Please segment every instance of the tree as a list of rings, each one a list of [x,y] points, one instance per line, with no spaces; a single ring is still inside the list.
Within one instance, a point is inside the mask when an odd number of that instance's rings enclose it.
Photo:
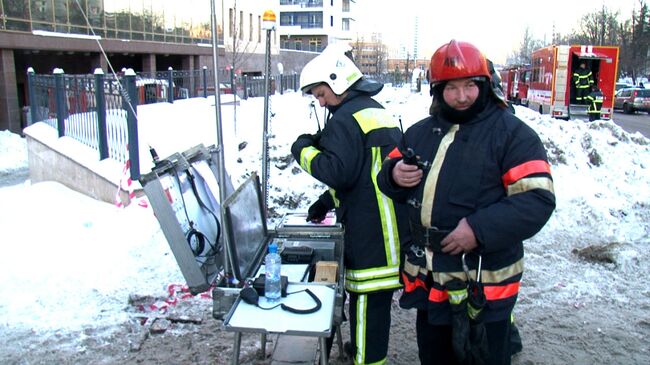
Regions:
[[[534,39],[530,31],[530,27],[526,27],[524,31],[522,41],[519,50],[515,52],[508,57],[507,63],[514,64],[530,64],[531,60],[531,55],[534,50],[544,47],[544,43],[542,41]]]
[[[245,37],[243,14],[239,14],[237,8],[237,0],[235,0],[232,9],[230,9],[229,26],[232,42],[226,45],[227,58],[233,70],[238,69],[256,50],[258,42],[253,39],[252,28],[248,37]]]
[[[637,77],[647,71],[646,59],[647,59],[650,34],[650,26],[648,20],[648,7],[644,0],[639,1],[640,8],[638,12],[638,16],[635,17],[633,12],[632,25],[632,36],[629,65],[632,78],[636,80]]]
[[[647,74],[649,70],[648,52],[650,48],[650,11],[645,0],[638,0],[638,9],[633,12],[631,18],[619,21],[620,12],[613,12],[605,6],[594,12],[583,15],[578,23],[578,28],[566,35],[558,34],[554,36],[553,43],[560,45],[583,44],[606,46],[619,46],[619,69],[621,74],[635,78],[639,75]],[[529,63],[532,51],[544,46],[543,42],[533,39],[527,27],[524,32],[522,42],[519,49],[509,56],[507,62],[512,64],[519,63]]]
[[[237,82],[235,73],[251,56],[257,48],[258,42],[254,40],[252,23],[250,26],[248,37],[245,37],[243,12],[238,17],[237,0],[233,1],[233,8],[229,9],[229,27],[232,40],[231,44],[226,44],[226,59],[229,60],[231,87],[233,93],[234,109],[234,126],[236,135],[237,115],[236,103],[237,89]]]

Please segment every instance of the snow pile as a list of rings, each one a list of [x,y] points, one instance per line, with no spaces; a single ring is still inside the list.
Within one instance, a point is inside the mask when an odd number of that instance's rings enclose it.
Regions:
[[[599,344],[617,334],[642,339],[647,331],[648,287],[643,279],[650,275],[648,246],[650,233],[650,141],[639,134],[629,134],[610,121],[585,122],[557,120],[517,106],[516,114],[538,132],[549,153],[557,198],[557,210],[542,231],[526,243],[526,270],[517,315],[523,314],[528,344],[549,342],[548,323],[550,313],[560,316],[570,326],[580,326],[582,342]],[[90,199],[53,182],[34,184],[26,183],[0,188],[0,296],[0,334],[8,340],[23,333],[41,334],[46,338],[52,334],[117,326],[128,320],[128,296],[134,294],[165,298],[168,284],[185,283],[152,211],[136,206],[123,209]],[[271,97],[270,150],[270,206],[274,217],[289,211],[305,210],[325,187],[300,170],[290,156],[290,145],[300,133],[315,133],[324,123],[325,112],[307,96],[291,92]],[[213,100],[199,98],[172,104],[151,104],[138,108],[141,138],[145,149],[154,146],[162,158],[200,143],[214,144],[216,133]],[[236,187],[253,171],[261,172],[263,98],[250,98],[237,106],[237,120],[234,124],[234,106],[222,107],[225,165]],[[417,95],[406,89],[386,87],[376,98],[408,127],[427,115],[430,102],[427,89]],[[27,167],[24,139],[3,131],[0,135],[0,175]],[[637,352],[642,345],[627,339],[628,352]],[[573,337],[559,338],[557,348],[567,341],[576,341]]]

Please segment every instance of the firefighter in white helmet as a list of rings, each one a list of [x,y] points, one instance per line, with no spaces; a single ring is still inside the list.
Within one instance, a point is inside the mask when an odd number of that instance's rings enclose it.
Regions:
[[[398,216],[406,207],[396,205],[378,190],[375,177],[383,159],[400,141],[401,131],[393,117],[372,97],[381,91],[383,84],[365,79],[350,57],[340,48],[329,48],[307,64],[302,71],[300,81],[302,91],[315,97],[331,114],[321,133],[300,135],[292,145],[291,152],[302,168],[330,189],[309,207],[308,221],[320,222],[331,208],[335,208],[338,221],[344,224],[345,252],[344,256],[345,286],[349,296],[350,343],[346,343],[345,350],[356,364],[385,363],[387,355],[393,291],[401,287],[399,276],[400,254],[400,232],[407,232],[406,219],[398,220]]]

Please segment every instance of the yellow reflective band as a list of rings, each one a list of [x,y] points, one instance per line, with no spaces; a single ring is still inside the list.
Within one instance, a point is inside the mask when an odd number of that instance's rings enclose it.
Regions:
[[[390,128],[397,127],[397,124],[394,119],[393,116],[384,109],[378,108],[366,108],[353,114],[353,116],[361,128],[364,134],[368,134],[370,131],[381,128]]]
[[[356,346],[357,346],[356,353],[354,359],[355,364],[364,364],[365,362],[366,341],[367,303],[367,295],[359,295],[358,298],[356,308],[356,328],[355,326]]]
[[[459,130],[459,125],[454,124],[442,139],[439,146],[426,179],[423,195],[421,211],[421,224],[426,227],[431,227],[431,212],[435,196],[435,192],[437,185],[437,180],[448,149],[451,144],[454,141],[456,132]]]
[[[311,175],[311,162],[315,156],[319,154],[320,152],[319,150],[312,146],[308,146],[310,147],[306,147],[301,150],[300,159],[300,166]]]
[[[336,207],[337,209],[340,205],[340,201],[336,198],[336,193],[335,189],[331,188],[329,188],[328,191],[334,202],[335,209]]]
[[[536,189],[541,189],[546,190],[554,194],[554,188],[553,181],[548,177],[532,177],[521,179],[515,183],[508,186],[507,195],[510,196],[520,193],[530,191]]]
[[[417,277],[418,273],[423,272],[420,270],[424,269],[423,267],[416,265],[412,263],[407,260],[405,260],[404,265],[402,270],[406,273],[413,277]],[[423,274],[426,274],[426,270],[424,270]]]
[[[373,292],[381,290],[397,289],[402,287],[398,277],[394,277],[390,278],[386,278],[375,280],[359,282],[354,281],[346,280],[345,285],[346,290],[353,292],[361,293],[368,292]]]
[[[481,313],[482,309],[483,308],[474,308],[469,302],[467,307],[468,309],[468,316],[472,319],[476,319],[479,314]]]
[[[449,299],[448,299],[451,304],[458,304],[467,299],[468,296],[466,287],[462,289],[454,290],[448,290]]]
[[[353,80],[358,77],[359,77],[359,73],[355,71],[346,78],[346,81],[351,82],[351,80]]]
[[[524,260],[523,258],[514,263],[498,270],[489,270],[481,269],[481,282],[488,284],[496,284],[501,283],[517,275],[523,273],[524,265]],[[457,272],[433,272],[432,277],[433,281],[441,285],[444,285],[451,280],[456,279],[466,280],[467,277],[464,271],[459,271]],[[470,270],[469,274],[471,279],[476,280],[476,270]]]
[[[345,277],[352,280],[367,280],[388,277],[394,275],[398,275],[399,271],[399,266],[394,264],[393,266],[389,266],[377,268],[373,268],[358,270],[346,269]]]
[[[388,266],[399,265],[399,252],[400,248],[399,241],[399,235],[394,206],[392,200],[386,196],[379,190],[376,178],[382,166],[381,155],[381,151],[379,147],[372,147],[372,155],[371,176],[379,209],[381,223],[384,240],[384,248]]]

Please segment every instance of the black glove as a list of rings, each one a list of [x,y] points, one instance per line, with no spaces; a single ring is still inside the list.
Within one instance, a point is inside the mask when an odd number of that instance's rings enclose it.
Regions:
[[[314,223],[320,223],[325,219],[327,214],[329,210],[327,206],[320,200],[317,200],[309,207],[307,216],[306,221]]]
[[[317,145],[318,141],[320,138],[320,133],[314,135],[308,134],[304,134],[300,135],[292,145],[291,152],[297,162],[300,160],[300,154],[303,148],[311,146]]]
[[[307,216],[306,221],[315,223],[319,223],[323,221],[329,211],[335,207],[334,201],[329,191],[326,191],[309,207]]]

